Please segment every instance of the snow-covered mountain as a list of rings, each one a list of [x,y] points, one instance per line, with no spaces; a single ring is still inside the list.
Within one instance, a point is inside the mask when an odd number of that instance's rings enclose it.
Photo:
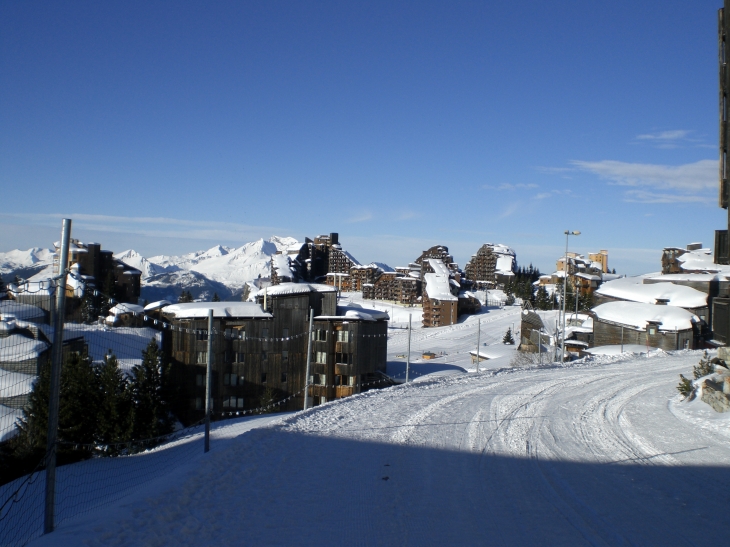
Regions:
[[[149,301],[164,299],[175,300],[183,290],[191,292],[196,299],[210,299],[216,292],[221,299],[231,298],[241,291],[247,282],[257,278],[269,276],[271,256],[299,244],[296,238],[273,236],[267,240],[261,239],[236,248],[217,245],[207,250],[188,253],[180,256],[160,255],[146,258],[134,250],[129,250],[116,254],[115,257],[142,272],[142,297]]]
[[[14,250],[6,252],[0,252],[0,274],[3,279],[10,281],[16,275],[26,279],[36,274],[46,268],[52,265],[53,253],[52,249],[34,247],[27,250]]]
[[[115,258],[142,272],[142,298],[151,302],[163,299],[176,300],[182,291],[190,291],[195,299],[209,300],[216,292],[221,299],[234,298],[241,292],[247,282],[257,278],[270,276],[270,257],[276,253],[300,245],[296,238],[273,236],[267,240],[262,239],[234,248],[218,245],[208,249],[185,254],[180,256],[160,255],[148,258],[131,249],[115,254]],[[48,277],[52,274],[46,269],[52,267],[53,249],[32,248],[24,251],[16,250],[0,253],[0,273],[6,281],[11,281],[16,274],[24,278]]]

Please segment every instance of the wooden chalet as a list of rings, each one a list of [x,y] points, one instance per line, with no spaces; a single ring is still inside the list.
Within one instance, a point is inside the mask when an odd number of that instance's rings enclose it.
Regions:
[[[631,302],[608,302],[592,309],[594,337],[594,346],[629,344],[638,344],[670,351],[681,349],[695,349],[698,345],[700,319],[687,310],[673,306],[659,305]]]

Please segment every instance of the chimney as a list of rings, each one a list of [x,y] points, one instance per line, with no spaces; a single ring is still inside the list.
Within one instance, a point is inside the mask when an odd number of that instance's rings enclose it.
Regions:
[[[667,298],[657,298],[655,302],[656,305],[663,305],[665,306],[669,304],[669,299]]]

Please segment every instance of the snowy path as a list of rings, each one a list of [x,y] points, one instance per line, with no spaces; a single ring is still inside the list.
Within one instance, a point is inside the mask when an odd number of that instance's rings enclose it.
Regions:
[[[211,452],[207,461],[162,491],[148,491],[83,521],[70,522],[33,545],[343,545],[726,545],[730,527],[726,514],[730,501],[730,420],[693,404],[679,403],[674,387],[679,373],[687,373],[700,357],[696,352],[670,356],[638,358],[606,364],[536,370],[494,371],[396,387],[324,405],[234,438],[224,450]]]

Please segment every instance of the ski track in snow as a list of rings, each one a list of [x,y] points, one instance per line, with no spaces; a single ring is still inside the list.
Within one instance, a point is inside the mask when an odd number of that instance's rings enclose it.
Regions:
[[[703,421],[674,395],[678,374],[687,372],[700,359],[697,351],[648,358],[618,358],[605,364],[490,371],[373,391],[311,409],[232,439],[223,450],[211,452],[199,466],[162,491],[145,491],[92,518],[64,524],[56,533],[37,540],[35,545],[343,545],[653,545],[724,545],[730,532],[730,522],[722,515],[730,502],[730,438],[727,420]]]

